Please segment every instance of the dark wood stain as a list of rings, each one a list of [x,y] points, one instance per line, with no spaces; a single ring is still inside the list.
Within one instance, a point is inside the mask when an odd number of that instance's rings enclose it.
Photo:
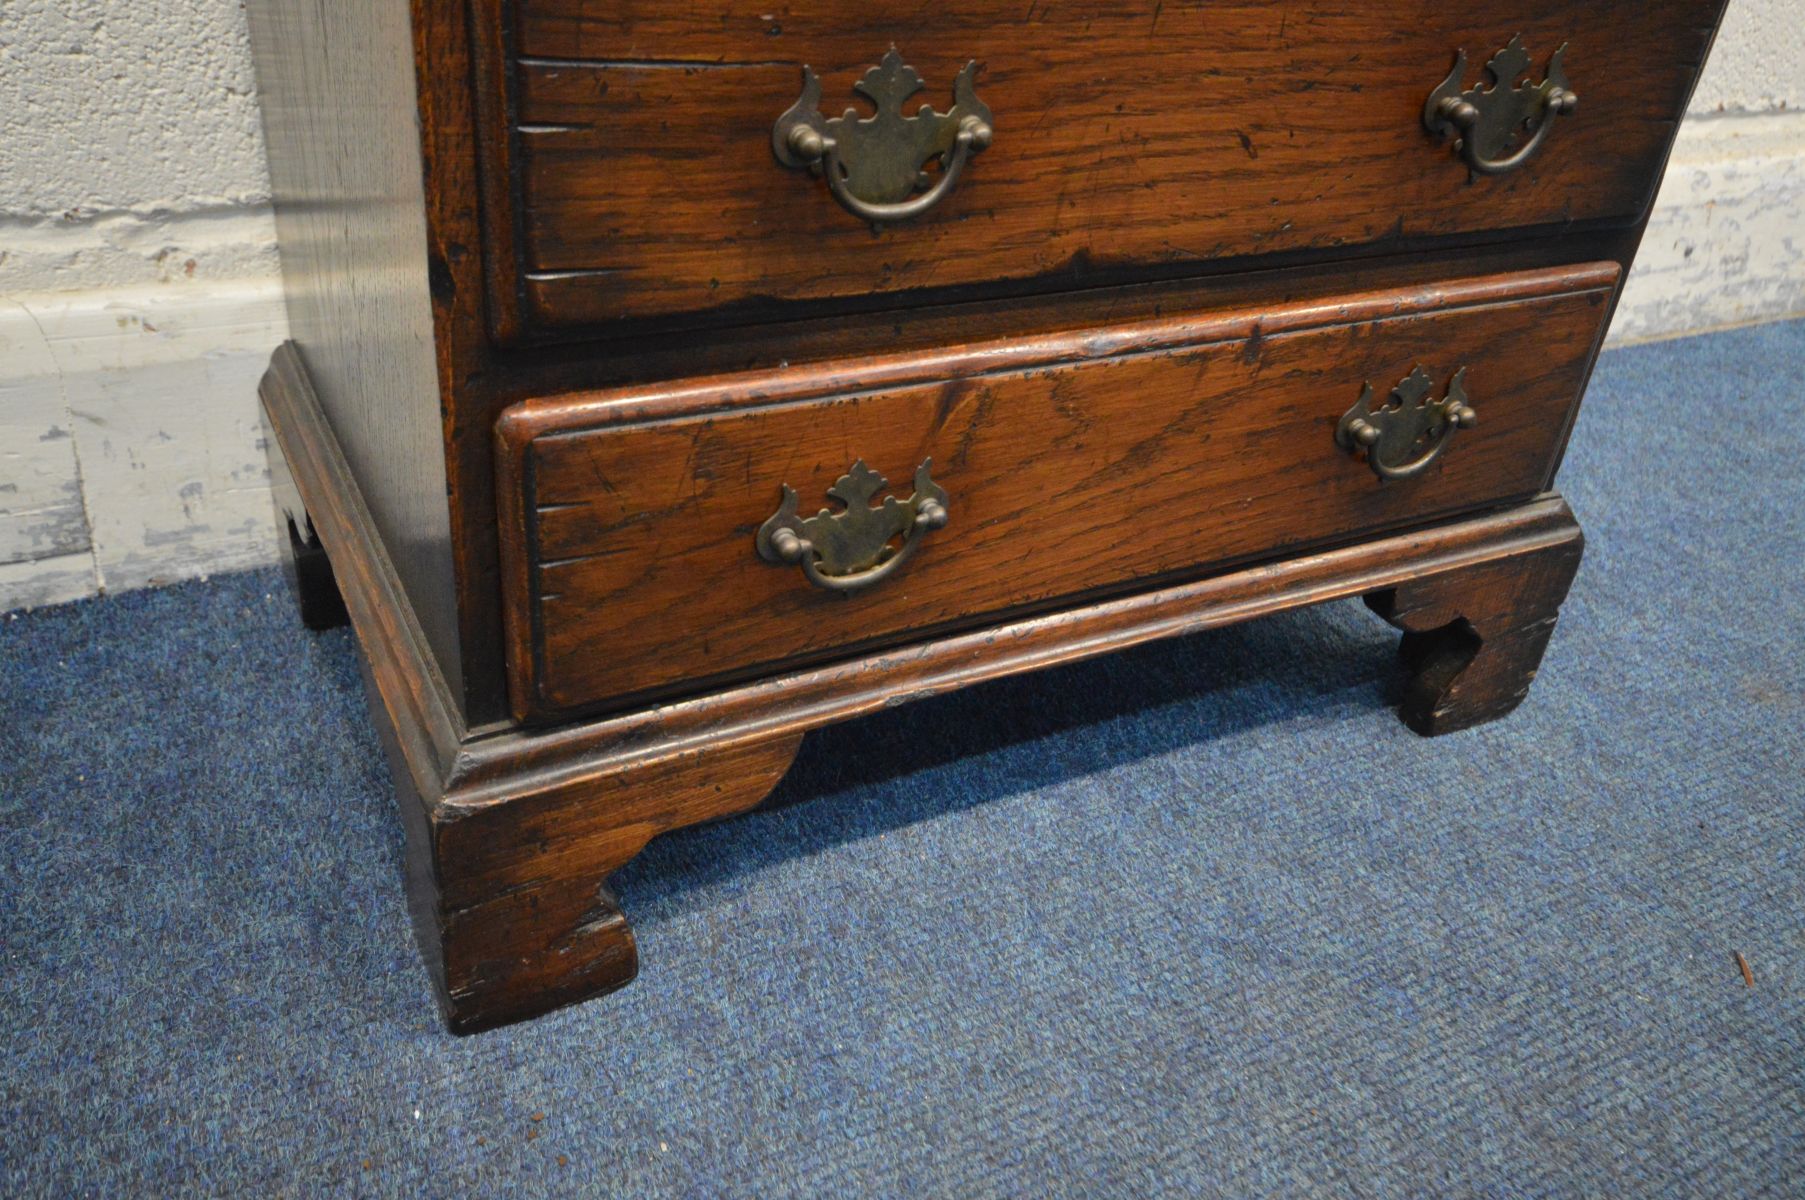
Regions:
[[[781,37],[769,37],[751,0],[724,4],[685,0],[604,13],[584,0],[518,0],[512,133],[518,181],[515,257],[523,322],[555,327],[688,314],[747,301],[774,304],[1022,279],[1069,287],[1086,272],[1181,266],[1226,257],[1588,221],[1634,222],[1649,202],[1675,114],[1693,85],[1719,4],[1513,0],[1484,12],[1427,0],[1369,5],[1231,2],[1173,7],[1154,28],[1148,5],[1072,0],[1024,20],[1017,8],[986,0],[938,8],[932,21],[852,0],[815,0],[786,8]],[[850,87],[894,42],[928,82],[917,102],[948,106],[952,78],[968,59],[983,64],[980,93],[996,115],[997,138],[935,214],[878,234],[837,208],[819,182],[777,166],[768,144],[770,125],[797,97],[804,62],[823,76],[825,111],[864,104]],[[1539,69],[1561,44],[1583,108],[1561,124],[1529,169],[1505,178],[1472,180],[1449,146],[1422,128],[1421,106],[1465,47],[1471,81],[1514,34],[1523,34]]]
[[[438,405],[420,146],[411,121],[379,120],[382,114],[412,113],[415,94],[406,5],[392,0],[362,0],[318,5],[252,0],[250,13],[292,333],[363,488],[370,510],[446,677],[460,689],[463,662],[443,437]]]
[[[1226,314],[1048,338],[1026,359],[1020,342],[971,351],[966,363],[883,361],[826,380],[803,372],[696,384],[679,394],[649,390],[520,406],[502,421],[504,556],[517,715],[532,720],[735,677],[1105,589],[1525,497],[1543,488],[1596,345],[1616,266],[1610,264],[1405,293],[1377,293],[1326,306]],[[852,598],[822,592],[757,558],[747,532],[775,510],[782,484],[797,488],[808,511],[826,504],[825,488],[861,457],[904,489],[915,465],[932,456],[954,516],[892,584]],[[1369,379],[1387,389],[1421,363],[1445,379],[1464,365],[1483,420],[1422,479],[1386,485],[1332,442],[1335,424]],[[947,374],[975,388],[975,397],[941,417]],[[712,479],[695,469],[705,443],[731,458]],[[1098,433],[1074,445],[1073,410]]]
[[[1207,578],[771,676],[756,682],[549,730],[473,731],[461,723],[365,512],[361,498],[296,355],[285,347],[264,383],[263,402],[299,488],[319,506],[312,512],[363,647],[373,715],[393,763],[408,840],[408,897],[451,1028],[470,1033],[622,987],[637,973],[636,943],[605,880],[659,833],[753,808],[780,779],[806,731],[971,685],[1312,604],[1365,594],[1383,615],[1425,635],[1434,653],[1406,653],[1406,720],[1437,733],[1499,716],[1519,701],[1540,659],[1535,630],[1550,624],[1583,542],[1571,514],[1558,499],[1544,498],[1495,513],[1217,574]]]
[[[777,7],[679,0],[250,0],[295,340],[276,354],[262,391],[286,513],[295,518],[303,611],[318,624],[349,616],[401,803],[410,907],[452,1028],[479,1029],[622,986],[638,968],[634,935],[606,881],[655,835],[757,805],[810,729],[979,682],[1296,607],[1359,594],[1404,631],[1405,720],[1432,735],[1502,715],[1525,695],[1582,549],[1578,526],[1550,488],[1586,378],[1722,4],[1520,1],[1482,11],[1409,0],[1363,5],[1224,3],[904,6],[812,0]],[[768,127],[797,95],[802,61],[822,72],[830,112],[892,42],[927,78],[922,101],[945,105],[957,68],[976,57],[999,136],[941,212],[876,234],[833,206],[821,184],[771,161]],[[809,505],[859,455],[902,485],[929,452],[953,497],[953,519],[883,591],[835,602],[752,555],[752,534],[790,481]],[[1563,41],[1582,106],[1524,173],[1477,181],[1420,126],[1420,105],[1463,45],[1480,62],[1520,32],[1540,62]],[[1466,364],[1481,420],[1425,478],[1384,487],[1331,436],[1365,378],[1387,388],[1419,361],[1443,376]]]

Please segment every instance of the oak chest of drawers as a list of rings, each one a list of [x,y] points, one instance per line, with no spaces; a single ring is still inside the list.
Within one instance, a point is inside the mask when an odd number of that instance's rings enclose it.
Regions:
[[[1505,714],[1526,694],[1581,554],[1579,527],[1552,488],[1564,443],[1723,3],[1284,4],[1080,2],[1048,5],[541,0],[252,0],[293,334],[264,381],[274,475],[304,617],[317,627],[350,618],[402,800],[415,920],[454,1029],[476,1029],[622,986],[636,971],[634,937],[606,881],[659,832],[753,808],[779,779],[808,729],[963,685],[1297,606],[1357,595],[1404,631],[1405,720],[1438,734]]]

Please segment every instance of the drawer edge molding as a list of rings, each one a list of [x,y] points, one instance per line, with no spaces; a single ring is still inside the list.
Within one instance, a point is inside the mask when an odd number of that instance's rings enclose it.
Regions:
[[[1597,262],[1547,270],[1517,272],[1256,308],[1216,309],[1197,314],[950,347],[937,351],[840,359],[829,365],[808,364],[526,400],[506,408],[495,425],[504,461],[538,438],[617,425],[646,423],[870,390],[1042,366],[1060,366],[1185,346],[1261,339],[1286,333],[1613,288],[1622,271],[1616,262]]]

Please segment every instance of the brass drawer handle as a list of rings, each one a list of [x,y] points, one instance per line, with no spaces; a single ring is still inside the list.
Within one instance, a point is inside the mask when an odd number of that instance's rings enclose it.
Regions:
[[[785,483],[779,510],[759,528],[755,542],[761,559],[774,564],[801,565],[809,582],[822,589],[846,594],[870,588],[896,572],[915,552],[927,532],[944,527],[949,518],[947,493],[930,478],[932,459],[924,460],[915,473],[914,494],[904,501],[888,495],[877,508],[871,503],[888,485],[887,480],[859,459],[826,493],[845,507],[840,513],[825,509],[812,518],[800,519],[797,493]]]
[[[1429,97],[1422,116],[1427,129],[1441,137],[1456,137],[1455,148],[1474,174],[1501,175],[1522,167],[1538,152],[1554,126],[1557,117],[1575,112],[1579,101],[1563,72],[1564,45],[1553,54],[1541,83],[1524,82],[1532,61],[1519,35],[1486,64],[1493,86],[1460,90],[1469,61],[1463,48],[1450,75]],[[1513,153],[1499,157],[1526,130],[1531,136]]]
[[[875,223],[903,221],[927,213],[952,192],[972,156],[989,146],[993,136],[991,111],[975,97],[976,62],[968,63],[955,80],[955,106],[944,116],[925,105],[913,118],[901,115],[904,102],[924,88],[923,78],[893,48],[853,88],[870,99],[878,110],[873,118],[863,120],[857,110],[849,107],[843,116],[826,120],[820,113],[821,79],[805,65],[802,97],[775,122],[772,145],[779,161],[787,167],[810,170],[825,177],[832,196],[849,212]],[[937,158],[942,170],[937,182],[922,168]]]
[[[1475,427],[1478,418],[1463,388],[1468,368],[1457,370],[1441,400],[1430,401],[1435,385],[1433,378],[1418,365],[1376,409],[1372,404],[1374,389],[1369,381],[1357,403],[1342,417],[1334,436],[1339,447],[1352,453],[1364,448],[1368,463],[1382,481],[1405,480],[1421,474],[1443,453],[1456,430]]]

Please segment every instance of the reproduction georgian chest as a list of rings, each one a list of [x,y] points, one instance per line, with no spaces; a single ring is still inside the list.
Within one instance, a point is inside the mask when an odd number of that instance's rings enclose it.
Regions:
[[[1403,631],[1404,719],[1432,735],[1502,716],[1525,696],[1580,558],[1581,532],[1552,484],[1585,385],[1723,0],[1364,4],[1087,0],[1041,5],[549,0],[252,0],[292,331],[264,381],[273,470],[304,618],[315,627],[350,619],[401,797],[416,923],[454,1029],[489,1026],[624,985],[636,971],[634,938],[607,879],[658,833],[754,807],[781,776],[807,730],[959,686],[1302,605],[1358,595]]]

